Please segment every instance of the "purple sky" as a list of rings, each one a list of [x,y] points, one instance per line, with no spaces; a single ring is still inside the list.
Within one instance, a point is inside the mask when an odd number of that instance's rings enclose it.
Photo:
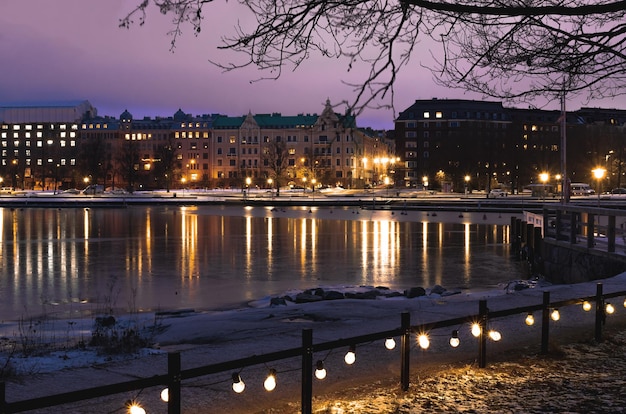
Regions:
[[[219,113],[236,116],[252,113],[280,112],[286,116],[301,113],[320,113],[327,98],[333,103],[352,99],[352,89],[341,82],[358,82],[358,70],[348,73],[346,61],[316,57],[294,72],[287,68],[280,79],[249,83],[261,75],[253,68],[224,74],[207,60],[230,61],[227,52],[216,50],[221,35],[232,33],[232,28],[243,15],[238,9],[237,2],[219,0],[207,6],[202,34],[197,38],[187,29],[173,54],[169,49],[170,40],[166,33],[171,27],[170,18],[153,11],[145,26],[129,30],[118,28],[118,22],[139,0],[4,0],[0,9],[0,55],[3,61],[0,76],[0,103],[87,99],[97,108],[100,115],[117,116],[127,108],[136,118],[147,116],[171,116],[180,108],[191,114]],[[420,58],[430,63],[430,54],[424,50],[423,56],[415,58],[413,66],[403,72],[397,82],[395,104],[398,111],[404,110],[417,99],[446,98],[481,99],[479,95],[465,93],[436,86],[429,71],[420,67]],[[358,126],[393,129],[393,111],[371,110],[358,117]],[[620,108],[626,109],[626,96],[610,100],[585,103],[574,101],[568,103],[568,109],[578,109],[581,105]],[[338,107],[336,112],[343,112],[344,108]],[[558,109],[556,105],[546,109]]]

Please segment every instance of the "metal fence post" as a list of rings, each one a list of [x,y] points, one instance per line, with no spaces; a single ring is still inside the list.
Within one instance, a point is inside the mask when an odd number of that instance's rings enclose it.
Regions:
[[[0,414],[5,414],[7,413],[6,408],[6,386],[4,382],[0,382]]]
[[[401,343],[401,385],[403,391],[408,391],[409,387],[410,361],[410,350],[411,346],[410,335],[411,335],[410,328],[410,313],[405,312],[401,314],[401,328],[402,332]]]
[[[487,313],[488,315],[487,301],[483,299],[479,301],[479,324],[480,328],[479,343],[479,368],[486,368],[486,353],[487,331],[486,333],[487,325]]]
[[[544,290],[543,294],[542,311],[541,341],[541,354],[548,354],[549,342],[549,336],[550,314],[549,308],[550,306],[550,292]]]
[[[311,329],[302,329],[302,380],[301,403],[301,414],[312,414],[312,400],[313,366],[312,368],[313,360],[313,354],[312,350],[313,342]]]
[[[602,283],[597,283],[596,290],[595,328],[595,342],[602,342],[602,326],[605,322],[606,318],[604,302],[603,297],[603,287]]]
[[[179,352],[168,353],[168,374],[169,378],[168,389],[168,414],[181,414],[181,357]]]

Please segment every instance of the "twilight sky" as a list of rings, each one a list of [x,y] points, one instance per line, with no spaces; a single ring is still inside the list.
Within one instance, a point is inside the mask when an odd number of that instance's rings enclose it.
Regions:
[[[304,113],[321,113],[326,98],[334,102],[353,99],[352,89],[341,82],[359,82],[358,71],[348,73],[346,61],[315,57],[295,71],[285,70],[280,79],[250,83],[261,75],[254,68],[225,73],[210,63],[209,59],[225,62],[232,60],[226,52],[217,50],[220,36],[231,33],[237,19],[246,21],[236,1],[217,0],[205,9],[205,19],[201,35],[195,38],[189,27],[178,41],[176,50],[171,53],[168,32],[172,28],[170,18],[152,10],[145,27],[136,26],[128,30],[117,27],[120,19],[142,0],[3,0],[0,10],[0,54],[2,61],[0,72],[0,103],[65,101],[86,98],[97,108],[100,115],[118,116],[127,108],[135,118],[173,115],[179,108],[194,115],[214,113],[236,116],[247,114],[279,112],[286,116]],[[465,93],[460,90],[447,90],[434,84],[431,73],[420,66],[420,58],[430,64],[429,46],[424,44],[422,56],[415,57],[412,67],[404,69],[396,85],[396,111],[404,110],[417,99],[446,98],[481,99],[480,95]],[[358,117],[358,126],[393,129],[393,111],[371,110]],[[626,96],[591,102],[568,101],[568,110],[586,106],[626,109]],[[545,109],[559,109],[557,104]],[[344,108],[338,107],[335,112],[343,112]]]

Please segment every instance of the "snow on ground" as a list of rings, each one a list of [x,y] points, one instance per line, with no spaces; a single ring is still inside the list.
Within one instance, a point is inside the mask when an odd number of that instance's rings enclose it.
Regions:
[[[346,368],[342,361],[344,350],[335,350],[323,355],[314,355],[314,359],[324,359],[329,373],[325,381],[314,385],[314,406],[317,413],[517,412],[621,412],[626,405],[617,391],[623,389],[626,345],[623,332],[619,331],[599,347],[588,343],[570,344],[570,337],[585,340],[593,336],[594,314],[582,312],[579,305],[561,309],[561,320],[551,325],[551,346],[558,351],[549,357],[539,357],[540,324],[528,328],[523,322],[524,314],[490,321],[503,335],[501,342],[488,344],[488,368],[476,368],[477,346],[464,325],[459,327],[462,345],[453,351],[448,345],[449,329],[430,332],[432,346],[426,351],[413,348],[411,388],[406,394],[399,390],[399,350],[385,351],[381,344],[364,344],[357,347],[357,365]],[[154,328],[150,335],[155,347],[127,356],[98,353],[89,347],[82,349],[68,346],[54,353],[24,358],[14,355],[10,362],[23,375],[8,378],[7,401],[13,401],[166,373],[166,352],[179,351],[184,369],[301,346],[301,329],[312,329],[315,343],[399,328],[401,312],[409,312],[412,325],[479,313],[477,300],[485,298],[491,311],[542,303],[543,291],[550,291],[552,301],[595,295],[597,281],[574,285],[548,286],[531,283],[527,289],[505,289],[444,295],[430,294],[417,298],[389,297],[374,299],[345,299],[307,303],[292,303],[271,307],[269,297],[253,302],[250,307],[224,311],[129,315],[117,321],[146,329]],[[275,362],[280,385],[271,395],[261,390],[269,365],[243,368],[241,374],[248,385],[245,394],[237,395],[230,390],[230,371],[183,382],[183,412],[206,413],[299,413],[299,359]],[[96,405],[103,412],[115,412],[129,397],[140,400],[149,413],[166,412],[166,406],[158,399],[159,389],[67,405],[63,410],[72,413],[92,412]],[[52,338],[60,345],[69,344],[68,332],[85,341],[89,339],[94,321],[85,319],[46,321],[36,326],[37,338]],[[603,280],[604,293],[626,290],[626,274]],[[26,329],[18,324],[0,325],[0,335],[5,342]],[[626,321],[626,311],[620,304],[615,314],[609,317],[606,327],[613,328]],[[372,288],[334,286],[325,288],[349,292],[366,292]],[[56,406],[41,413],[59,412]]]

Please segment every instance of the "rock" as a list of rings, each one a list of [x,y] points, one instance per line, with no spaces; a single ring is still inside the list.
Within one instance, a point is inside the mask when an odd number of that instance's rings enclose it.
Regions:
[[[379,296],[380,296],[380,292],[376,290],[369,290],[371,291],[362,292],[358,292],[346,293],[345,296],[346,298],[357,299],[374,299]]]
[[[324,297],[304,292],[297,294],[295,300],[296,303],[306,303],[322,301]]]
[[[285,306],[286,306],[286,301],[284,297],[272,297],[270,301],[270,307]]]
[[[413,298],[423,296],[427,295],[426,294],[426,290],[422,287],[412,287],[405,291],[404,293],[407,298]]]
[[[334,300],[343,299],[346,297],[345,296],[342,292],[336,291],[327,291],[329,292],[325,292],[323,296],[324,300]]]
[[[387,297],[385,298],[390,298],[404,296],[404,294],[400,292],[396,291],[391,291],[388,293],[384,293],[383,296]]]
[[[448,290],[439,285],[435,285],[431,290],[431,294],[436,294],[441,295]]]

